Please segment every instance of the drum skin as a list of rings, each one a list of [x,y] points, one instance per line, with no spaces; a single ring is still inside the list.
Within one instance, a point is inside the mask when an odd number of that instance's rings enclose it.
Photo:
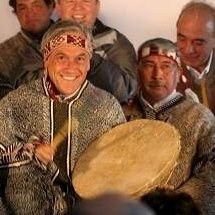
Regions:
[[[137,198],[148,192],[158,186],[165,186],[176,164],[180,151],[180,136],[177,130],[171,125],[161,121],[141,119],[119,125],[103,135],[92,143],[81,156],[77,162],[72,177],[72,182],[75,190],[81,198],[91,198],[106,192],[116,191],[132,197]]]

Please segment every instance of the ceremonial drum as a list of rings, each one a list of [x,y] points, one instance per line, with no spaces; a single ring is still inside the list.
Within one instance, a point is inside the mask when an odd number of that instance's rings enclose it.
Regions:
[[[135,198],[139,197],[158,186],[165,186],[175,167],[180,150],[180,136],[176,129],[171,125],[161,121],[140,119],[119,125],[103,135],[92,143],[80,157],[76,164],[72,178],[72,182],[75,190],[80,197],[85,198],[89,198],[94,197],[105,192],[117,191]]]

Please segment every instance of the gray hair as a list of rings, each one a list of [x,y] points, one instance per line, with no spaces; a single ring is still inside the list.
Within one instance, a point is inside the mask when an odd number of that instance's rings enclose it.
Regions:
[[[53,38],[62,34],[69,32],[81,33],[82,34],[86,37],[86,40],[88,44],[88,48],[91,55],[92,55],[93,48],[92,47],[92,38],[91,29],[87,28],[80,24],[76,22],[69,20],[65,20],[67,21],[59,21],[52,25],[47,31],[44,35],[41,44],[41,51],[43,52],[44,49],[47,43]]]
[[[211,16],[213,21],[214,29],[214,36],[215,34],[215,5],[211,3],[201,0],[193,0],[184,5],[184,7],[183,7],[176,23],[176,26],[178,26],[179,22],[183,15],[188,14],[192,11],[194,10],[201,16],[208,15],[206,16]]]

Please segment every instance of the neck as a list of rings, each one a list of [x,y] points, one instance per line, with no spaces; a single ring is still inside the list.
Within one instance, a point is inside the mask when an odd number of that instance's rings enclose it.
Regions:
[[[34,32],[28,31],[24,29],[21,30],[29,37],[34,40],[36,40],[41,41],[44,34],[46,32],[53,22],[51,19],[47,27],[42,30],[39,32]]]
[[[207,60],[203,63],[197,67],[195,67],[187,65],[188,66],[196,70],[199,74],[203,73],[205,69],[209,63],[211,56],[211,54],[210,54]]]

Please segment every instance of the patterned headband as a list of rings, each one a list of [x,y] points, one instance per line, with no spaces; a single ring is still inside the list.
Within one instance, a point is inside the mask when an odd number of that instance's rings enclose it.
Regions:
[[[75,32],[69,33],[68,32],[60,35],[57,35],[49,40],[46,44],[44,48],[42,50],[43,55],[46,60],[54,50],[64,44],[68,44],[70,45],[79,47],[85,49],[90,55],[90,50],[88,42],[84,36],[79,33],[73,33]]]
[[[176,50],[172,48],[168,48],[160,47],[155,45],[151,45],[151,46],[144,47],[141,52],[141,54],[140,58],[144,58],[149,56],[152,55],[159,55],[167,57],[171,59],[176,62],[179,66],[181,65],[179,56],[178,55]]]

